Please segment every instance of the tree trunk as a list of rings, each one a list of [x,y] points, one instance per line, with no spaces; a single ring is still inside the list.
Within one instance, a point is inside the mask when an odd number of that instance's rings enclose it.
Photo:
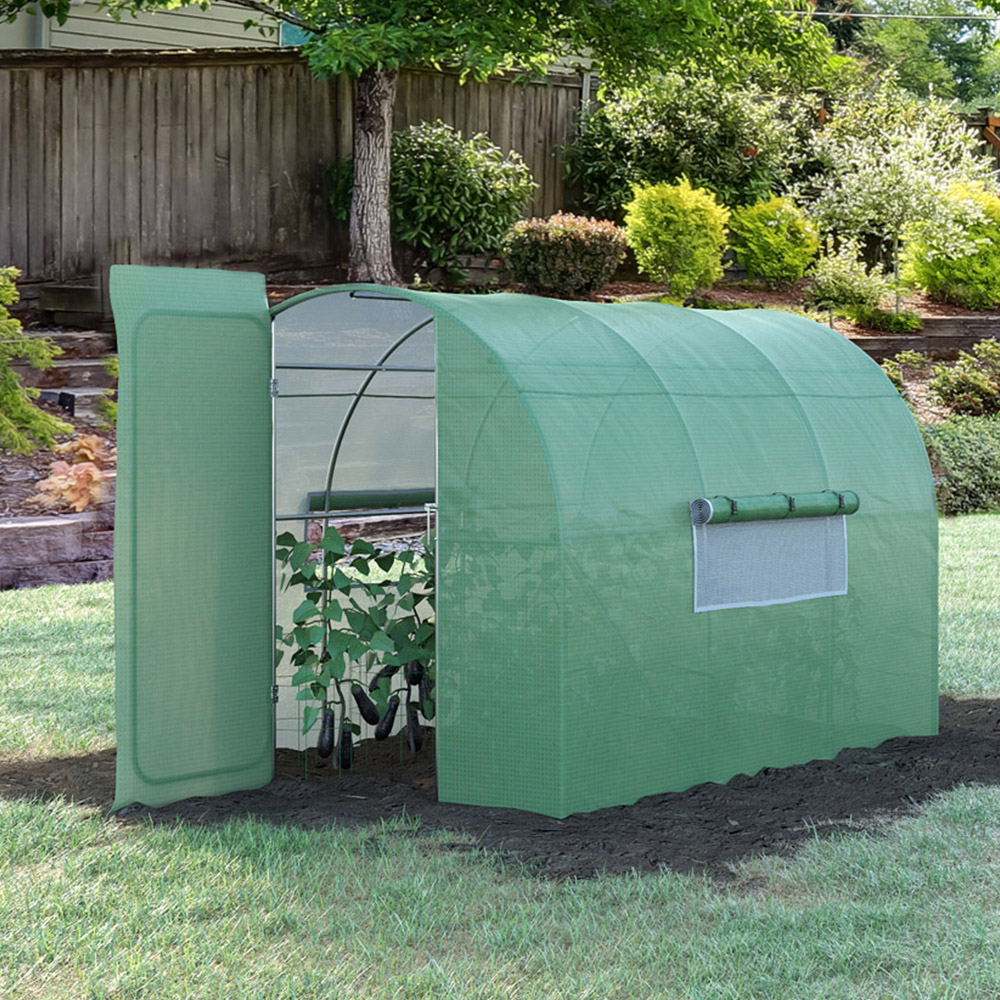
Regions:
[[[391,128],[398,72],[368,68],[358,78],[353,111],[353,142],[354,182],[350,219],[349,280],[394,285],[401,283],[393,265],[391,250],[389,201]]]

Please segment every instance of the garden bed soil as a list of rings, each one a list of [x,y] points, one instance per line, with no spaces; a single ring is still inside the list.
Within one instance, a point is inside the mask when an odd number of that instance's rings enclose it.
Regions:
[[[420,756],[412,758],[405,746],[405,735],[382,743],[366,742],[356,751],[356,765],[349,773],[322,766],[313,753],[278,750],[275,779],[263,789],[188,800],[158,810],[133,805],[122,812],[122,823],[207,824],[252,817],[275,824],[316,830],[332,825],[359,826],[403,816],[418,821],[422,830],[443,830],[455,836],[434,849],[468,851],[477,847],[494,851],[524,872],[548,878],[591,877],[598,873],[673,871],[703,873],[719,880],[732,880],[735,864],[755,854],[788,855],[804,842],[847,831],[883,832],[895,819],[915,814],[930,797],[962,785],[1000,785],[1000,700],[942,698],[940,735],[892,739],[875,748],[843,750],[835,759],[734,777],[726,785],[702,784],[683,792],[646,797],[633,804],[557,819],[515,810],[454,805],[436,802],[433,733],[429,733]],[[63,797],[108,810],[113,800],[115,753],[111,750],[71,759],[0,759],[0,798]]]
[[[51,509],[28,501],[38,492],[37,483],[49,475],[51,463],[67,458],[49,449],[42,449],[31,455],[18,455],[0,451],[0,519],[19,517],[35,517],[72,512],[70,508]],[[109,448],[115,447],[116,437],[114,428],[99,428],[83,417],[73,417],[54,403],[35,402],[39,408],[72,425],[76,434],[95,434],[107,441]],[[59,436],[59,442],[71,440],[74,435]]]

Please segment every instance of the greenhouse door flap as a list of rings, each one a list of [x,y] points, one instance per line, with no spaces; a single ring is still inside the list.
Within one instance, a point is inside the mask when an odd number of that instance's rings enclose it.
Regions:
[[[111,270],[111,296],[118,335],[120,370],[115,548],[116,714],[118,744],[115,809],[134,803],[155,807],[186,798],[266,785],[273,775],[272,474],[271,326],[263,275],[205,269],[117,266]]]

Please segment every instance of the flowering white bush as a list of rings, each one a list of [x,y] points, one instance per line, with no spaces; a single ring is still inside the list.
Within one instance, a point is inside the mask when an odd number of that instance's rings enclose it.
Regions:
[[[921,231],[933,230],[937,250],[958,256],[970,252],[975,242],[967,230],[984,218],[976,199],[948,197],[957,183],[994,188],[994,178],[988,161],[976,152],[976,139],[944,102],[921,103],[891,86],[884,86],[870,99],[851,99],[836,112],[829,126],[815,135],[813,154],[824,167],[808,192],[799,192],[813,217],[826,232],[848,237],[874,236],[889,245],[893,270],[897,277],[899,243]]]

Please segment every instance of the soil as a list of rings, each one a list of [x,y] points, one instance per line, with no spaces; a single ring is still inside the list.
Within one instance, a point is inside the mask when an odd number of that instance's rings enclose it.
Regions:
[[[454,832],[443,849],[465,851],[478,847],[498,852],[506,863],[545,878],[592,877],[596,874],[657,871],[702,872],[719,881],[733,880],[735,864],[753,855],[789,855],[804,842],[843,831],[883,832],[897,818],[915,814],[929,798],[961,785],[1000,785],[1000,700],[942,698],[939,736],[894,738],[873,749],[845,749],[836,758],[735,777],[726,784],[702,784],[683,792],[646,797],[631,805],[605,809],[560,820],[517,810],[454,805],[436,802],[433,731],[427,733],[422,752],[414,759],[405,746],[405,734],[382,743],[366,742],[357,750],[355,767],[348,773],[323,765],[313,753],[277,750],[275,779],[262,789],[187,800],[158,810],[134,805],[120,813],[127,824],[211,824],[246,817],[313,830],[335,825],[359,826],[404,815],[419,820],[421,829]],[[0,798],[63,797],[107,811],[113,800],[115,752],[110,750],[70,759],[0,759]]]
[[[18,455],[0,451],[0,518],[45,516],[61,513],[73,513],[69,507],[64,510],[46,508],[38,504],[31,503],[29,498],[37,494],[37,483],[48,476],[52,462],[66,458],[50,449],[42,449],[31,455]],[[76,434],[96,434],[108,442],[110,448],[115,446],[115,429],[99,428],[84,418],[72,417],[55,403],[35,402],[39,408],[72,425]],[[75,435],[65,435],[58,438],[60,442],[69,440]]]

